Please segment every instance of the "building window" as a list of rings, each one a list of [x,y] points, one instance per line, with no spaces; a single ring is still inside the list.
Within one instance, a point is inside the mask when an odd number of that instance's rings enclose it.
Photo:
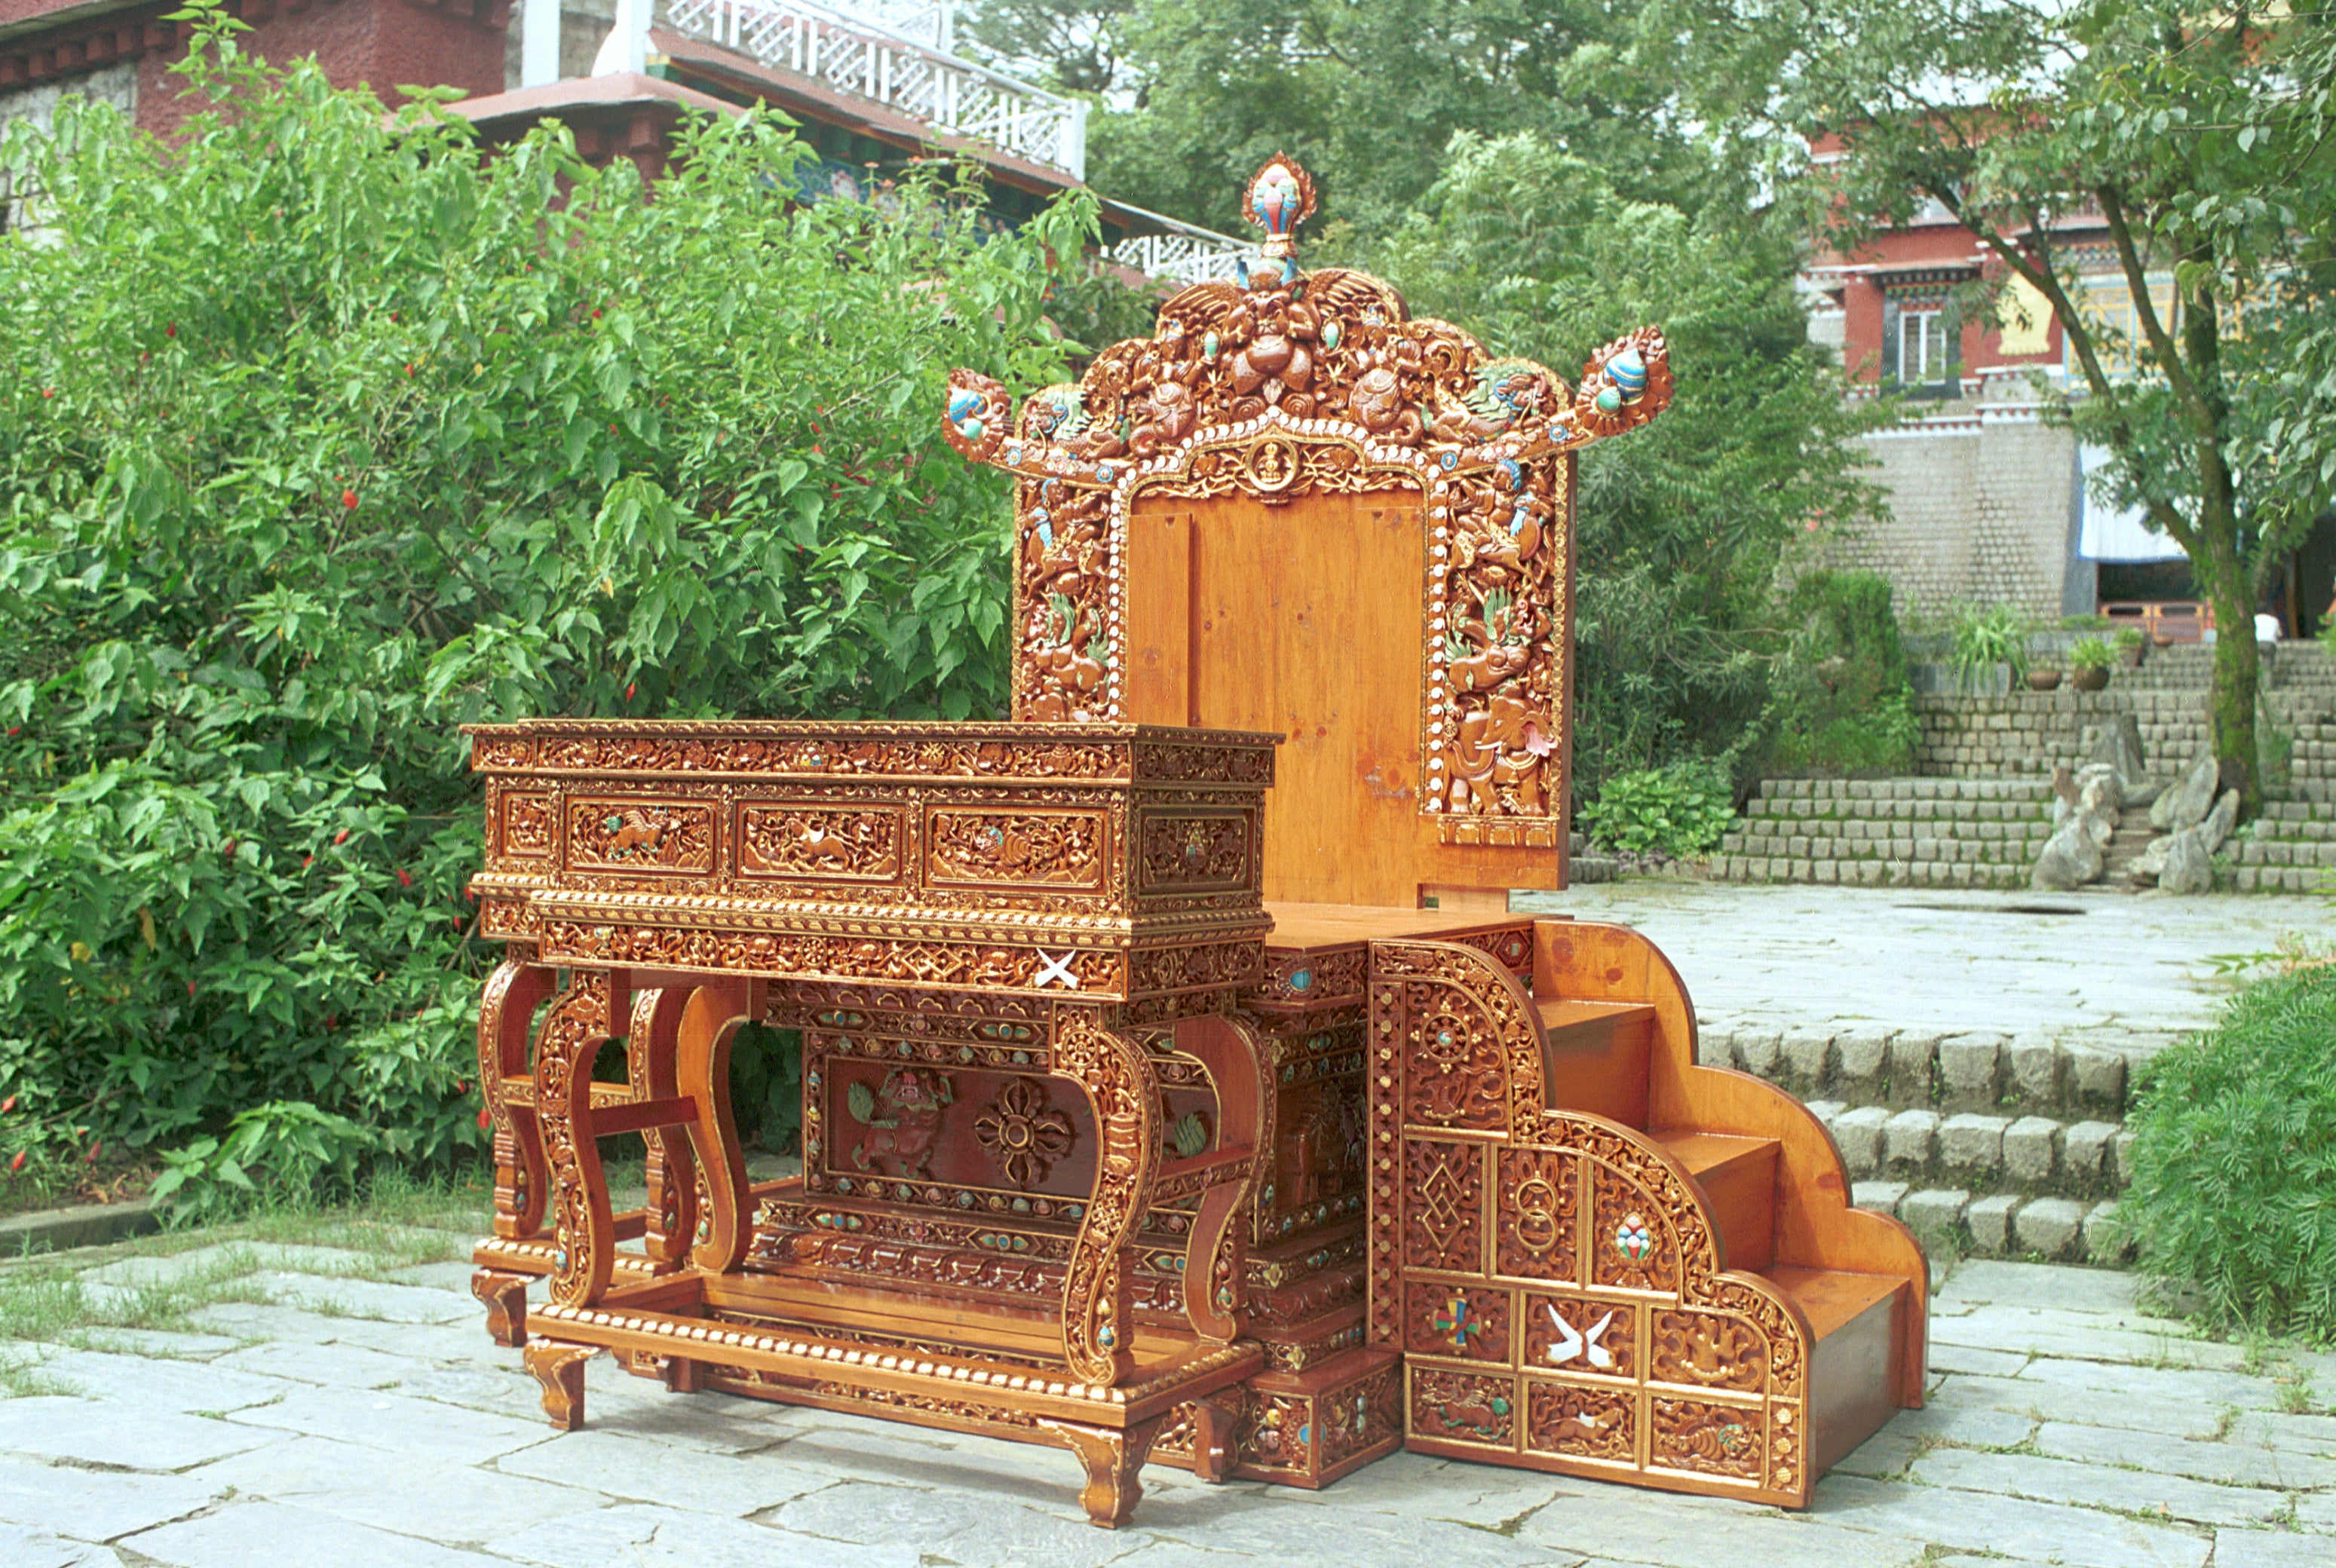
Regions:
[[[1883,370],[1885,382],[1912,395],[1951,396],[1960,391],[1960,323],[1945,298],[1934,295],[1924,300],[1884,300]]]

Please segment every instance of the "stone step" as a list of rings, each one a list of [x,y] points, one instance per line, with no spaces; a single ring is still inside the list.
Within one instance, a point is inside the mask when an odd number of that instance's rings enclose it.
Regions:
[[[1918,1189],[1904,1182],[1874,1180],[1854,1183],[1852,1196],[1854,1206],[1895,1215],[1911,1228],[1934,1257],[1943,1253],[1995,1257],[2030,1257],[2051,1261],[2072,1260],[2116,1266],[2129,1262],[2134,1248],[2119,1219],[2117,1200],[2088,1202],[2061,1197],[2030,1197],[2010,1192],[1975,1197],[1970,1189],[1929,1187]]]
[[[1698,1019],[1698,1060],[1750,1073],[1810,1101],[1904,1110],[2042,1117],[2065,1121],[2120,1120],[2125,1113],[2130,1067],[2174,1043],[2175,1034],[2119,1030],[2093,1040],[2073,1040],[1981,1031],[1953,1032],[1871,1025],[1782,1029],[1753,1021],[1709,1015]]]
[[[1967,1186],[1976,1190],[2007,1190],[2027,1195],[2094,1199],[2112,1195],[2130,1184],[2132,1135],[2119,1122],[2088,1119],[2066,1123],[2048,1118],[1959,1113],[1949,1116],[1934,1109],[1890,1110],[1877,1106],[1854,1107],[1819,1100],[1809,1107],[1831,1132],[1851,1177]]]

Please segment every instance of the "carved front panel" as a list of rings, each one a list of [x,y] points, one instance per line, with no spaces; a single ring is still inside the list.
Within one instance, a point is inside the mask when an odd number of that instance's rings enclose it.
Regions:
[[[567,865],[570,870],[618,872],[631,875],[706,875],[715,870],[716,834],[715,811],[711,803],[589,796],[567,802]]]
[[[1418,1137],[1406,1145],[1404,1158],[1405,1263],[1410,1268],[1474,1273],[1482,1268],[1483,1190],[1483,1147],[1474,1143],[1445,1143]]]
[[[1506,1375],[1483,1375],[1433,1367],[1414,1361],[1406,1364],[1409,1377],[1409,1428],[1412,1432],[1453,1442],[1503,1450],[1515,1447],[1517,1421],[1515,1378]]]
[[[1710,1312],[1658,1310],[1652,1315],[1650,1379],[1660,1382],[1757,1394],[1767,1388],[1767,1346],[1763,1336],[1750,1324],[1739,1319]]]
[[[890,884],[902,880],[907,860],[907,817],[905,808],[893,805],[842,806],[811,802],[746,799],[738,805],[738,869],[742,879],[774,878],[822,882]]]
[[[1408,1282],[1406,1293],[1406,1349],[1413,1353],[1511,1365],[1511,1296],[1509,1292],[1415,1281]]]
[[[1601,1166],[1592,1168],[1591,1182],[1593,1199],[1589,1242],[1591,1282],[1632,1290],[1676,1291],[1679,1282],[1677,1246],[1672,1237],[1670,1217],[1649,1192],[1611,1169]]]
[[[1637,1455],[1638,1400],[1630,1391],[1552,1379],[1527,1379],[1527,1412],[1523,1448],[1528,1453],[1628,1466],[1635,1464]]]
[[[1650,1465],[1757,1483],[1765,1472],[1766,1450],[1760,1406],[1656,1397],[1651,1402]]]
[[[987,886],[1097,892],[1104,887],[1108,823],[1103,811],[981,811],[949,808],[932,810],[926,824],[927,884],[935,886]]]
[[[1529,1370],[1562,1372],[1571,1377],[1640,1381],[1646,1358],[1640,1352],[1642,1310],[1638,1303],[1560,1293],[1526,1292],[1523,1306],[1523,1365]]]
[[[1555,1151],[1504,1148],[1497,1154],[1498,1199],[1496,1204],[1495,1273],[1549,1280],[1572,1280],[1578,1277],[1580,1162]]]

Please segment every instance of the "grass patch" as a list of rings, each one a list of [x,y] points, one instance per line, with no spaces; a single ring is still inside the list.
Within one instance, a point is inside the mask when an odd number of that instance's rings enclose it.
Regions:
[[[104,1248],[56,1255],[36,1254],[0,1263],[0,1339],[98,1350],[124,1348],[106,1341],[110,1331],[200,1331],[194,1315],[206,1307],[232,1302],[267,1303],[274,1298],[257,1277],[278,1268],[335,1279],[381,1281],[419,1264],[467,1258],[472,1239],[490,1224],[490,1193],[483,1181],[419,1179],[390,1170],[369,1183],[364,1201],[333,1205],[277,1199],[229,1224],[180,1228]],[[0,1391],[9,1395],[62,1391],[44,1384],[36,1363],[0,1362]],[[122,1271],[116,1282],[89,1278],[100,1266],[151,1259],[151,1269]],[[321,1316],[346,1315],[330,1302],[309,1302],[297,1309]],[[334,1258],[287,1254],[289,1248],[329,1249]]]

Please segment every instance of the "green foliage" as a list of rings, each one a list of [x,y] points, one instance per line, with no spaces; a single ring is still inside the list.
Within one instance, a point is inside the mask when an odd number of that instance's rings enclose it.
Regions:
[[[2211,1316],[2224,1323],[2336,1340],[2336,969],[2321,965],[2255,981],[2233,998],[2214,1030],[2161,1053],[2145,1068],[2129,1125],[2135,1133],[2134,1179],[2120,1205],[2146,1269],[2200,1288]]]
[[[1806,315],[1792,292],[1794,252],[1788,239],[1734,216],[1704,221],[1678,208],[1623,199],[1604,170],[1526,134],[1494,142],[1463,134],[1447,149],[1445,171],[1416,211],[1383,244],[1359,248],[1355,258],[1404,288],[1416,313],[1465,323],[1496,353],[1532,355],[1570,378],[1591,351],[1643,322],[1664,327],[1679,386],[1672,409],[1645,430],[1589,450],[1581,465],[1575,778],[1591,793],[1608,777],[1691,757],[1737,756],[1767,703],[1770,664],[1784,641],[1774,634],[1774,582],[1786,543],[1822,525],[1880,509],[1853,438],[1873,416],[1844,406],[1836,373],[1807,342]]]
[[[555,126],[487,156],[463,121],[333,89],[312,62],[274,73],[209,32],[185,70],[196,110],[170,146],[135,133],[112,109],[66,100],[53,140],[15,123],[0,155],[44,227],[0,244],[0,1147],[58,1160],[95,1142],[182,1149],[180,1189],[342,1181],[369,1161],[443,1166],[481,1147],[471,1016],[492,947],[469,939],[481,822],[457,723],[526,714],[949,716],[994,713],[1005,702],[1003,487],[941,450],[934,415],[947,368],[963,363],[1021,385],[1057,376],[1061,350],[1041,324],[1047,254],[1077,256],[1092,208],[1068,203],[1015,236],[987,233],[973,192],[932,169],[879,209],[834,200],[791,212],[778,198],[803,149],[762,115],[689,123],[652,202],[628,160],[592,169]]]
[[[1711,146],[1664,112],[1677,89],[1660,49],[1637,49],[1640,29],[1663,26],[1659,8],[1636,1],[1509,0],[1491,10],[1476,0],[1304,0],[1266,6],[1232,0],[984,0],[971,37],[996,41],[1001,57],[1030,61],[1067,88],[1108,94],[1092,127],[1091,170],[1100,188],[1134,204],[1239,232],[1238,189],[1277,150],[1302,159],[1337,199],[1336,219],[1370,234],[1387,233],[1444,173],[1454,134],[1533,135],[1599,164],[1630,198],[1745,208],[1747,186],[1724,177]]]
[[[2078,639],[2070,647],[2068,656],[2072,667],[2078,669],[2108,669],[2115,662],[2115,654],[2109,644],[2099,637],[2088,636]]]
[[[1910,770],[1920,730],[1910,703],[1905,655],[1887,580],[1871,573],[1809,572],[1797,582],[1785,609],[1792,637],[1774,677],[1764,773],[1883,776]]]
[[[235,1115],[223,1137],[200,1137],[182,1148],[162,1152],[163,1169],[149,1192],[158,1201],[170,1199],[184,1186],[192,1211],[237,1206],[244,1200],[346,1196],[355,1190],[362,1166],[384,1147],[384,1138],[373,1129],[304,1101],[272,1101]]]
[[[2143,647],[2146,639],[2139,628],[2132,625],[2120,626],[2110,638],[2113,648],[2121,653]]]
[[[1988,688],[1997,664],[2008,664],[2015,685],[2026,674],[2026,640],[2030,628],[2028,620],[2014,605],[2000,603],[1991,605],[1962,605],[1955,609],[1952,632],[1952,661],[1958,682],[1969,691]]]
[[[2221,624],[2241,628],[2336,489],[2336,34],[2327,0],[2211,11],[2180,0],[2080,0],[2060,6],[1970,5],[1961,0],[1808,0],[1772,24],[1751,25],[1735,0],[1688,0],[1678,65],[1696,120],[1755,126],[1772,149],[1777,192],[1844,253],[1934,201],[1978,238],[1990,276],[1966,293],[1985,297],[2018,279],[2044,296],[2057,318],[2080,397],[2047,406],[2116,458],[2097,478],[2104,500],[2143,508],[2152,527],[2182,545]],[[2238,769],[2244,810],[2257,810],[2263,789],[2253,700],[2260,674],[2254,641],[2241,634],[2218,644],[2212,709],[2215,754]],[[2103,310],[2083,279],[2112,257],[2118,308]]]
[[[1576,818],[1593,842],[1632,854],[1679,858],[1702,855],[1717,846],[1737,819],[1728,771],[1715,762],[1689,760],[1610,778],[1601,785],[1595,799],[1576,808]]]

